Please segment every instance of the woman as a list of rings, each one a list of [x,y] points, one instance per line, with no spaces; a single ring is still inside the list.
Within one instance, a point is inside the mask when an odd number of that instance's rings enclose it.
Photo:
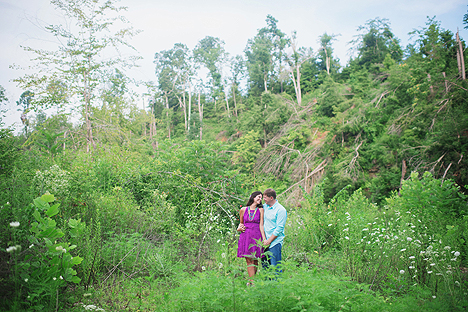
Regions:
[[[240,223],[237,230],[241,232],[238,244],[238,250],[237,257],[243,257],[246,259],[248,275],[251,278],[255,275],[258,263],[258,259],[262,257],[263,251],[261,244],[262,241],[266,240],[263,223],[264,215],[264,210],[262,204],[262,192],[256,191],[251,194],[246,206],[240,209]]]

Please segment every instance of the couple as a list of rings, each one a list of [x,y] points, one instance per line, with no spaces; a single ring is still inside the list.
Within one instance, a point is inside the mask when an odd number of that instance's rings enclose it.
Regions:
[[[238,244],[238,250],[237,257],[245,257],[247,264],[247,269],[250,279],[254,276],[257,270],[258,260],[260,257],[264,266],[275,266],[281,263],[281,251],[283,240],[285,236],[284,232],[287,216],[286,210],[276,199],[276,193],[273,189],[269,188],[262,193],[258,191],[252,193],[247,203],[246,207],[241,208],[240,213],[240,223],[236,231],[241,232]],[[263,254],[269,250],[269,257]],[[262,198],[266,202],[262,206]],[[261,241],[261,244],[256,243]]]

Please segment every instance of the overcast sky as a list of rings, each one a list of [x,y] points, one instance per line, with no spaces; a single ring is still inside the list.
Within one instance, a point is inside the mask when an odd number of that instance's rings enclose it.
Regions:
[[[207,36],[218,37],[224,41],[226,51],[232,55],[242,54],[248,39],[253,38],[259,29],[266,26],[265,19],[269,13],[278,20],[278,28],[288,35],[297,30],[298,45],[318,49],[318,37],[324,33],[341,35],[334,44],[335,54],[344,66],[349,58],[348,51],[350,47],[348,43],[357,33],[357,27],[376,17],[385,18],[390,21],[393,32],[401,41],[403,48],[411,41],[408,33],[414,29],[424,27],[429,16],[441,22],[441,27],[455,33],[458,26],[462,38],[467,40],[468,34],[462,22],[464,14],[468,12],[467,1],[458,0],[276,0],[122,0],[117,4],[128,7],[128,11],[123,13],[135,28],[144,31],[130,41],[143,59],[139,64],[141,67],[128,73],[134,78],[146,81],[155,81],[153,59],[156,52],[172,48],[175,43],[184,43],[192,50],[199,40]],[[10,80],[22,76],[20,71],[8,68],[12,64],[26,66],[30,65],[30,56],[23,51],[20,45],[33,47],[42,46],[48,43],[43,38],[49,38],[42,28],[46,25],[61,23],[60,12],[55,10],[48,0],[0,0],[0,41],[2,45],[0,52],[0,85],[6,89],[6,95],[10,101],[7,116],[4,120],[7,125],[20,124],[20,115],[15,104],[23,90],[18,89]]]

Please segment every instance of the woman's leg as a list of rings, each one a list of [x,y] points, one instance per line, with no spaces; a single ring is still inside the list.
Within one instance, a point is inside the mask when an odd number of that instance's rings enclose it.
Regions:
[[[256,267],[258,263],[258,261],[256,260],[254,260],[248,257],[246,257],[247,269],[249,277],[251,278],[255,275],[256,271]]]

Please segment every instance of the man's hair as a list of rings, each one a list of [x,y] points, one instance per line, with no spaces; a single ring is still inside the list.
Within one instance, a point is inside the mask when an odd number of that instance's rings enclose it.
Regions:
[[[266,189],[263,193],[263,195],[265,195],[269,197],[274,197],[272,198],[276,199],[276,194],[275,190],[274,190],[270,188]]]

